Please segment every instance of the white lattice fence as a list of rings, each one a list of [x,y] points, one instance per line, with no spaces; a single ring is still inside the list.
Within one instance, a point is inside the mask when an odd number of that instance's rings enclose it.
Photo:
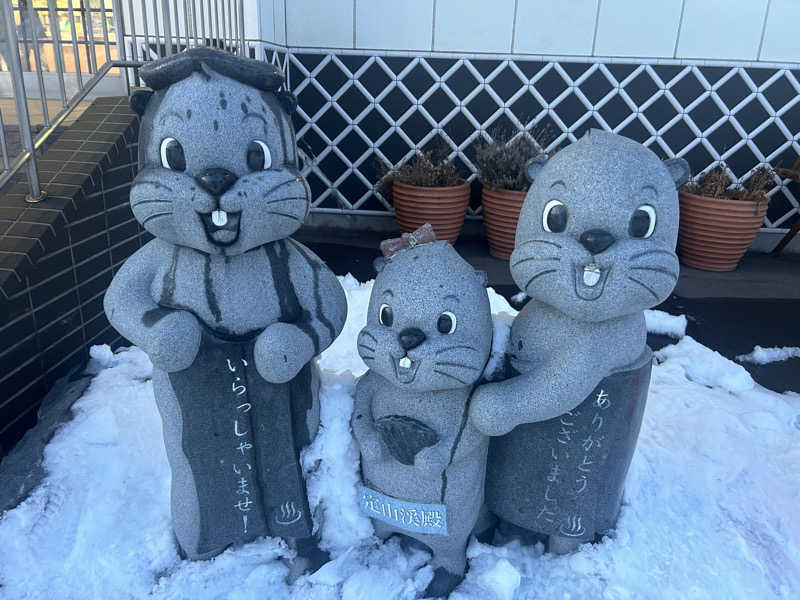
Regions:
[[[299,100],[297,127],[300,147],[305,154],[305,171],[314,192],[314,208],[318,211],[370,213],[392,211],[391,204],[375,189],[377,160],[396,167],[417,149],[443,143],[471,180],[475,178],[472,147],[480,137],[488,139],[496,126],[505,130],[531,130],[545,128],[552,133],[549,148],[573,141],[591,127],[599,127],[637,139],[664,157],[684,156],[699,174],[718,160],[726,161],[734,181],[744,182],[759,164],[790,166],[800,151],[800,86],[798,73],[787,68],[682,64],[638,64],[607,62],[529,61],[507,57],[482,57],[461,58],[441,56],[375,55],[290,50],[285,58],[291,88]],[[771,208],[764,225],[770,229],[787,227],[798,213],[797,189],[776,178]],[[479,205],[470,210],[474,216],[480,213]]]

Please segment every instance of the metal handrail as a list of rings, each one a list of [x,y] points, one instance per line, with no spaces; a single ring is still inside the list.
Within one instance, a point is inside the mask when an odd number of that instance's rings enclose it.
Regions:
[[[86,60],[91,78],[84,82],[72,3],[67,4],[78,91],[68,102],[64,80],[65,70],[62,43],[57,22],[56,0],[46,0],[48,13],[62,109],[54,119],[48,110],[42,59],[36,28],[38,21],[32,1],[18,8],[23,33],[22,41],[25,46],[25,60],[28,61],[28,37],[32,39],[32,47],[45,128],[36,136],[32,134],[22,63],[18,51],[20,41],[14,19],[14,8],[10,0],[0,0],[0,27],[9,50],[7,61],[11,77],[23,150],[10,162],[4,132],[0,130],[0,146],[4,170],[0,171],[0,189],[25,167],[28,175],[28,202],[40,202],[46,195],[41,188],[36,162],[36,154],[64,121],[112,69],[119,68],[129,92],[131,69],[134,81],[138,86],[140,66],[149,60],[150,38],[155,38],[157,54],[172,55],[174,43],[180,52],[182,32],[186,39],[186,47],[209,44],[247,55],[247,45],[244,32],[244,0],[182,0],[184,21],[180,21],[178,0],[138,0],[144,23],[144,31],[138,33],[135,21],[134,0],[128,0],[130,23],[125,23],[123,0],[112,0],[111,14],[114,20],[114,42],[110,37],[106,18],[107,10],[101,6],[102,45],[105,49],[106,62],[98,68],[95,53],[96,39],[94,20],[83,18],[84,27],[90,27],[86,44]],[[213,4],[213,16],[217,18],[216,28],[208,32],[211,39],[197,37],[197,12],[201,13],[201,28],[205,29],[204,10],[207,5],[210,22]],[[150,1],[155,29],[148,28],[147,15]],[[126,39],[131,42],[132,60],[127,60]],[[138,41],[143,38],[145,42],[144,54],[139,56]],[[111,60],[111,43],[116,43],[117,59]],[[159,30],[159,21],[163,26],[163,34]],[[0,128],[4,123],[0,113]],[[31,33],[25,35],[26,27]]]
[[[137,69],[144,64],[140,61],[127,61],[119,60],[105,63],[85,84],[83,88],[69,101],[67,105],[55,119],[32,140],[32,150],[26,149],[10,164],[8,169],[0,175],[0,188],[7,184],[27,162],[33,158],[36,152],[40,150],[53,133],[112,68],[130,68]],[[44,199],[44,194],[39,187],[39,197],[35,199],[33,191],[27,201],[34,203]],[[39,182],[37,173],[35,180],[37,187]],[[27,131],[30,136],[30,128],[28,124]]]
[[[31,130],[25,95],[24,81],[22,73],[22,67],[19,55],[16,51],[9,51],[7,60],[12,76],[13,85],[21,138],[25,147],[31,155],[34,145]],[[6,42],[11,50],[18,48],[18,42],[11,4],[2,0],[3,22],[6,35]],[[13,172],[16,173],[23,164],[27,163],[28,169],[28,177],[30,193],[27,199],[32,202],[39,202],[43,197],[41,190],[35,161],[26,160],[20,163]]]
[[[117,60],[111,60],[111,41],[106,21],[107,9],[100,5],[102,45],[105,49],[106,62],[98,68],[94,50],[98,43],[93,19],[83,15],[84,28],[89,27],[86,50],[90,79],[84,82],[72,1],[67,4],[78,91],[68,102],[64,78],[66,72],[57,18],[56,0],[47,0],[47,9],[34,9],[32,2],[18,8],[23,33],[22,40],[25,47],[25,59],[28,63],[28,37],[32,39],[35,69],[45,128],[33,137],[22,65],[18,51],[19,44],[12,0],[0,0],[0,31],[4,32],[8,50],[6,60],[10,72],[23,150],[10,162],[0,113],[0,150],[4,169],[0,173],[0,188],[6,185],[26,166],[29,192],[25,200],[36,203],[45,198],[45,191],[41,189],[35,155],[71,113],[112,69],[119,68],[127,90],[130,89],[130,69],[134,80],[138,85],[138,68],[149,59],[150,38],[155,38],[157,55],[163,51],[169,57],[173,52],[173,43],[180,52],[182,32],[186,39],[186,46],[211,44],[247,55],[247,45],[244,32],[244,0],[222,0],[221,11],[218,0],[182,0],[184,19],[181,24],[177,0],[138,0],[145,30],[137,32],[133,0],[128,0],[130,28],[126,28],[123,0],[112,0],[111,14],[113,18]],[[46,10],[49,20],[62,110],[53,120],[49,114],[40,46],[36,30],[37,10]],[[198,5],[202,24],[205,4],[211,20],[212,2],[217,20],[217,28],[210,33],[211,40],[197,38],[196,18]],[[147,25],[148,2],[152,2],[153,30]],[[131,42],[132,61],[126,55],[126,38]],[[137,46],[140,39],[146,41],[141,58]],[[222,28],[218,21],[222,15]],[[163,24],[163,34],[158,23]],[[88,11],[93,11],[90,3]]]

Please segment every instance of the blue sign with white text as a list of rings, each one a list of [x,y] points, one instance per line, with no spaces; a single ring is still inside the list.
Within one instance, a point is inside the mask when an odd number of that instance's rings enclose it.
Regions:
[[[407,501],[391,497],[364,486],[359,486],[359,503],[362,512],[369,517],[380,520],[399,529],[410,532],[437,535],[447,535],[446,510],[445,504],[429,504]]]

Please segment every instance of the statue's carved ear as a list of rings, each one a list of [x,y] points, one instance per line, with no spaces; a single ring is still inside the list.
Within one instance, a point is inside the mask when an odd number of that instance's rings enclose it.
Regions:
[[[289,115],[293,114],[297,107],[297,100],[294,94],[286,90],[280,90],[274,93],[278,100],[284,109]]]
[[[544,166],[547,162],[549,157],[543,154],[532,158],[526,163],[525,168],[526,175],[529,181],[533,182],[541,171]]]
[[[129,99],[129,104],[132,110],[140,116],[144,114],[146,107],[154,92],[149,89],[137,89],[132,92]]]
[[[376,274],[381,272],[383,269],[386,263],[387,259],[382,256],[378,256],[373,262],[373,267],[375,268]]]
[[[480,270],[475,270],[475,277],[480,283],[481,287],[486,287],[488,284],[488,276],[486,271]]]
[[[671,158],[663,161],[664,166],[665,165],[677,187],[681,186],[689,180],[691,173],[688,162],[682,158]]]

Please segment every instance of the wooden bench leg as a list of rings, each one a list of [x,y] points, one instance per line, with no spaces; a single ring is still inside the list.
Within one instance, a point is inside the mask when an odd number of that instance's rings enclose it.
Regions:
[[[800,230],[800,220],[799,218],[793,226],[776,246],[771,253],[774,255],[779,255],[781,252],[789,243]]]

